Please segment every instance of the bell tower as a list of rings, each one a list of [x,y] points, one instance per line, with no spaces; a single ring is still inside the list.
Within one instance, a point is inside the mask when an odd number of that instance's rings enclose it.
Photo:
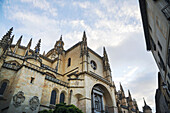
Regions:
[[[62,54],[64,49],[63,45],[64,47],[64,42],[62,40],[62,36],[61,34],[60,40],[56,41],[56,43],[54,47],[58,54]]]
[[[110,66],[107,54],[104,46],[103,51],[103,64],[104,74],[106,79],[111,82],[112,81],[111,72]]]

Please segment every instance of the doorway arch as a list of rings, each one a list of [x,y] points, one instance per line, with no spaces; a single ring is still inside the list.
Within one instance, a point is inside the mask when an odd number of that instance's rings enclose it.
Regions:
[[[109,92],[105,86],[101,84],[95,84],[92,89],[91,94],[91,103],[92,113],[109,113],[109,111],[113,111],[113,100]]]

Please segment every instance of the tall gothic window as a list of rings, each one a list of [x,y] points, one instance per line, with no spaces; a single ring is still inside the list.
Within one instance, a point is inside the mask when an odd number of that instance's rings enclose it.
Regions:
[[[54,104],[55,106],[56,102],[56,91],[54,89],[51,93],[51,95],[50,104]]]
[[[7,82],[3,82],[0,88],[0,95],[3,95],[7,86]]]
[[[60,103],[64,103],[65,97],[64,93],[61,93],[60,96]]]
[[[71,58],[69,58],[68,61],[68,68],[71,64]]]

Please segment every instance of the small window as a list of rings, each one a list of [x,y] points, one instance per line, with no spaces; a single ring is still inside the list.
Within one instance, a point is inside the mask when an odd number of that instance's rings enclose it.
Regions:
[[[69,58],[68,61],[68,67],[71,66],[71,58]]]
[[[56,103],[56,96],[57,94],[55,90],[54,89],[51,93],[51,95],[50,104],[51,104],[55,105]]]
[[[96,65],[95,61],[91,60],[90,65],[91,63],[91,67],[95,70],[97,69],[97,63]]]
[[[33,85],[35,78],[33,77],[31,77],[31,79],[30,83],[32,83]]]
[[[7,87],[7,82],[3,82],[0,89],[0,95],[3,95],[5,91],[5,90]]]
[[[64,93],[61,93],[60,96],[60,103],[64,103],[65,97]]]

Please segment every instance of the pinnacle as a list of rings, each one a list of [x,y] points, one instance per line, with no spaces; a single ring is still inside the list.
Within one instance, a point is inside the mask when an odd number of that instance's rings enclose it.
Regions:
[[[145,100],[143,96],[144,103],[145,107],[147,105]]]
[[[62,36],[61,34],[60,39],[62,42]]]
[[[87,40],[87,39],[85,31],[83,33],[83,39],[82,39],[85,43]]]
[[[32,38],[31,38],[27,46],[28,47],[30,47],[32,42]]]

